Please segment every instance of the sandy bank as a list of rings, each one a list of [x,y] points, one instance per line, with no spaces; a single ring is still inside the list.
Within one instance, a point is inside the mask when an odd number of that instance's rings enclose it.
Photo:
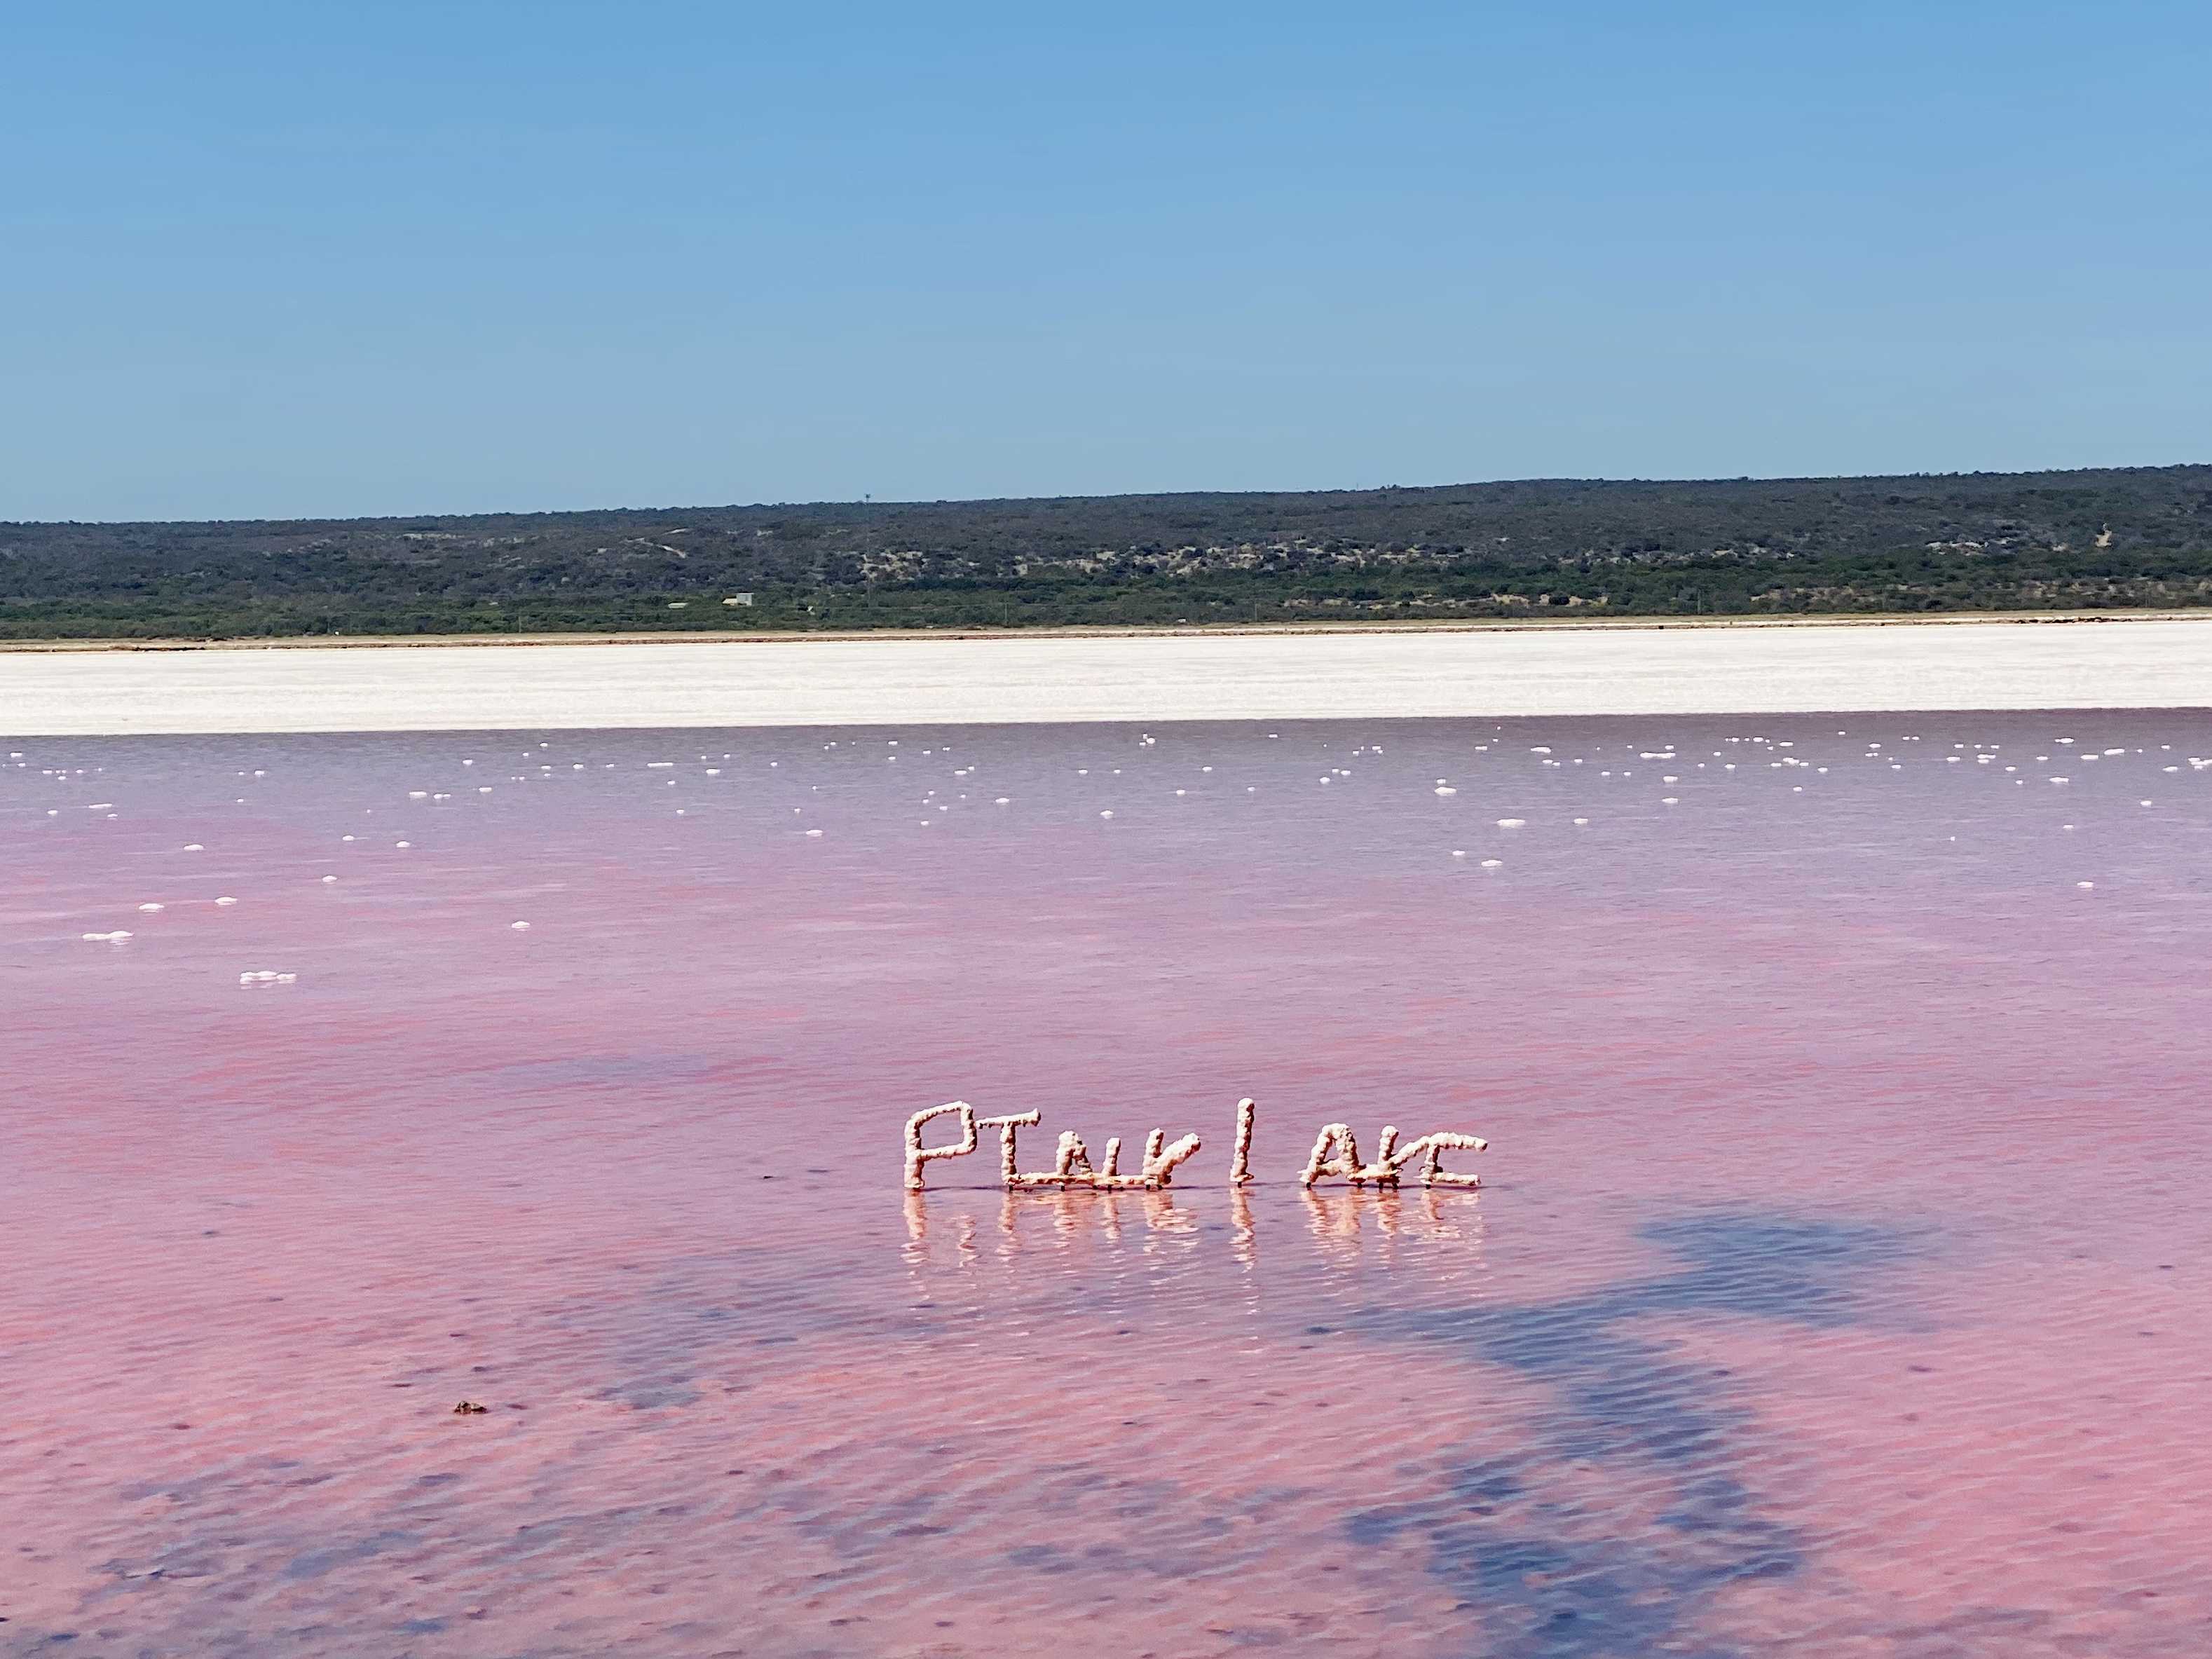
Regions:
[[[1845,623],[1789,626],[1614,625],[1190,633],[622,641],[562,640],[498,650],[458,641],[193,649],[52,649],[0,652],[0,732],[7,735],[1096,720],[1910,710],[1958,708],[2212,707],[2212,616],[2101,617],[2096,624],[2056,625],[2048,618],[1948,623]]]

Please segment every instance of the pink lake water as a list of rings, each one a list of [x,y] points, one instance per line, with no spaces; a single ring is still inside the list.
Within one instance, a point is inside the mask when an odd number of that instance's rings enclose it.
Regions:
[[[2212,1650],[2212,716],[2068,714],[1334,724],[909,729],[0,741],[0,1652],[260,1655],[1213,1656],[1264,1647],[1335,1656],[2201,1656]],[[1002,1194],[991,1146],[899,1191],[899,1129],[909,1112],[950,1099],[1043,1114],[1024,1163],[1047,1165],[1054,1136],[1200,1133],[1206,1146],[1165,1193]],[[1480,1192],[1302,1190],[1293,1182],[1318,1125],[1481,1133]],[[1236,1099],[1260,1100],[1252,1188],[1225,1183]]]

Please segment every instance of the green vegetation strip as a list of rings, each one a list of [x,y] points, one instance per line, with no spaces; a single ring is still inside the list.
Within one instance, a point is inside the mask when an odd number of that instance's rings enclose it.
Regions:
[[[352,520],[0,526],[0,639],[218,639],[351,635],[848,630],[1705,616],[1717,617],[2178,609],[2212,605],[2212,465],[2023,474],[1674,483],[1546,481],[1350,492],[1154,495],[969,502],[813,504]]]

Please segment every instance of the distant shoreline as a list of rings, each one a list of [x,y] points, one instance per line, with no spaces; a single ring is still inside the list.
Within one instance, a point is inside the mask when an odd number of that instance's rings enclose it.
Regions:
[[[1482,626],[973,634],[410,640],[161,647],[94,646],[0,652],[0,734],[14,738],[107,735],[793,726],[929,727],[970,724],[1336,720],[1882,712],[2045,708],[2212,708],[2212,611],[2185,615],[1976,618],[1974,626],[1879,622],[1644,622],[1595,626]],[[528,644],[526,650],[444,647]]]
[[[820,642],[1152,639],[1440,634],[1528,634],[1899,628],[2018,627],[2086,623],[2212,621],[2212,608],[2156,610],[1795,615],[1768,617],[1647,616],[1608,618],[1365,621],[1204,624],[797,630],[672,630],[303,635],[211,638],[0,640],[0,653],[108,653],[290,650],[368,650],[433,647],[670,645],[761,645]]]

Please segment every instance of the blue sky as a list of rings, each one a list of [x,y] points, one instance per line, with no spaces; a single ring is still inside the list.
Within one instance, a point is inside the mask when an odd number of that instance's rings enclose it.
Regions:
[[[1301,5],[506,3],[125,3],[12,9],[0,25],[0,519],[277,516],[1194,489],[1318,488],[1537,476],[1717,476],[2014,468],[2212,460],[2212,6],[2191,3]]]

